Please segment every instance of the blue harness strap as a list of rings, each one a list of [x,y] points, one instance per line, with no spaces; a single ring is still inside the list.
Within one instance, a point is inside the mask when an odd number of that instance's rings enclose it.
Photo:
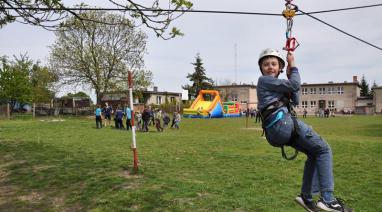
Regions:
[[[284,112],[282,111],[278,111],[276,116],[269,124],[265,126],[266,129],[272,126],[284,117]]]

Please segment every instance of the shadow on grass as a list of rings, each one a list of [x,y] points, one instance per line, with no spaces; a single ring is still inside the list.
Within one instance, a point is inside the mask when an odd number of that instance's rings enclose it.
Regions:
[[[144,179],[143,174],[135,175],[129,175],[132,171],[132,167],[127,167],[118,161],[116,162],[106,159],[99,158],[89,153],[79,152],[66,152],[54,147],[35,142],[0,141],[0,211],[41,210],[51,209],[56,210],[62,210],[79,211],[93,209],[98,207],[115,208],[119,208],[118,202],[113,202],[111,198],[116,196],[122,199],[124,207],[130,207],[137,208],[136,204],[155,207],[161,205],[166,202],[161,200],[159,191],[155,191],[144,193],[138,190]],[[123,196],[135,196],[135,199],[123,198]],[[107,205],[110,203],[114,205]]]

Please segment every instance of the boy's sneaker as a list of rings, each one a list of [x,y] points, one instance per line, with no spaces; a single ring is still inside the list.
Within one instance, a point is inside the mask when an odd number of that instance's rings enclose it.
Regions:
[[[310,212],[317,212],[321,210],[316,206],[316,203],[312,200],[313,201],[309,201],[306,199],[300,194],[295,198],[295,201],[299,204],[305,209]]]
[[[333,201],[328,203],[326,202],[321,198],[320,198],[317,203],[317,206],[323,210],[327,211],[342,212],[353,212],[353,209],[349,208],[345,205],[343,200],[339,198],[337,198]]]

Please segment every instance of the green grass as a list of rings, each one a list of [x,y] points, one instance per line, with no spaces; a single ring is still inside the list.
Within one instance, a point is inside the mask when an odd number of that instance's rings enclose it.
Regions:
[[[0,120],[0,211],[181,211],[304,211],[292,200],[299,193],[305,156],[301,153],[295,161],[286,161],[281,158],[280,150],[269,145],[261,136],[260,126],[251,122],[250,129],[245,129],[245,119],[183,119],[180,130],[167,130],[162,133],[155,132],[153,127],[149,133],[137,133],[137,139],[139,163],[139,175],[130,174],[132,170],[131,133],[108,128],[97,130],[93,119],[78,119],[66,117],[64,122],[51,122],[35,120]],[[382,195],[382,116],[354,116],[323,119],[309,117],[305,120],[330,143],[334,156],[335,194],[342,197],[357,211],[382,211],[381,199]]]

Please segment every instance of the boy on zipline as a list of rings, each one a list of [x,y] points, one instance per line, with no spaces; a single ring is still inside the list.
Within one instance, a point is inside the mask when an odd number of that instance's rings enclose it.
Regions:
[[[352,212],[353,210],[345,205],[343,201],[333,196],[334,186],[332,155],[331,148],[319,135],[303,122],[297,119],[293,110],[292,105],[298,105],[299,101],[299,97],[298,93],[301,84],[299,72],[295,64],[293,53],[288,52],[287,59],[288,64],[287,73],[288,80],[277,78],[285,66],[285,63],[281,55],[277,50],[271,49],[266,49],[261,52],[258,62],[262,76],[259,77],[257,86],[258,108],[261,113],[263,128],[268,142],[273,146],[282,147],[283,157],[286,158],[283,148],[284,145],[290,146],[307,155],[307,159],[305,163],[301,193],[295,200],[308,211],[318,211],[321,209],[327,211]],[[320,198],[317,203],[313,199],[313,194],[320,193]]]

